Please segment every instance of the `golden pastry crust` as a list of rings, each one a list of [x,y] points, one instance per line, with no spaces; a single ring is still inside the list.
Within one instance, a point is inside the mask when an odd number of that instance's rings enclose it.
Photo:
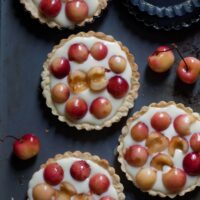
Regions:
[[[108,161],[104,159],[102,159],[98,156],[94,155],[92,155],[88,152],[85,152],[83,153],[79,151],[72,152],[68,151],[63,154],[58,154],[53,158],[48,159],[46,163],[41,165],[41,168],[45,168],[48,164],[53,163],[61,159],[65,158],[69,158],[73,157],[78,158],[85,160],[89,160],[97,164],[102,167],[108,172],[112,179],[112,184],[116,190],[116,191],[118,195],[118,200],[124,200],[125,198],[125,196],[123,192],[124,187],[123,186],[120,182],[120,177],[115,173],[115,169],[109,165]]]
[[[131,124],[134,121],[146,113],[149,109],[149,107],[158,107],[160,108],[172,105],[175,105],[176,107],[181,109],[185,111],[186,113],[191,114],[195,117],[195,119],[200,121],[200,115],[197,113],[193,112],[193,110],[189,107],[185,107],[183,104],[179,103],[178,104],[173,101],[168,102],[162,101],[158,103],[153,103],[148,106],[146,106],[142,107],[140,111],[136,112],[133,116],[128,119],[126,124],[127,125],[122,128],[122,133],[119,138],[119,145],[117,149],[119,155],[118,158],[119,163],[120,161],[122,171],[126,174],[127,179],[131,181],[136,185],[135,182],[131,176],[126,172],[126,168],[124,164],[124,157],[123,153],[124,146],[123,142],[125,137],[129,134],[129,128],[128,128]],[[161,192],[153,190],[143,191],[148,193],[153,196],[167,197],[174,198],[179,195],[179,196],[183,196],[184,195],[188,192],[190,192],[200,185],[200,178],[199,176],[197,183],[194,185],[184,190],[183,190],[176,194],[165,194]]]
[[[66,28],[73,29],[74,27],[75,26],[69,27],[64,27],[62,26],[58,23],[56,21],[50,20],[42,15],[35,4],[34,4],[32,0],[20,0],[20,4],[21,2],[25,7],[26,10],[30,13],[33,18],[38,19],[41,24],[47,24],[50,28],[54,28],[55,27],[59,29]],[[93,22],[94,18],[99,16],[103,10],[107,7],[108,3],[108,0],[99,0],[99,5],[96,11],[93,16],[87,18],[83,21],[77,24],[74,25],[79,27],[83,26],[87,23],[89,23]]]
[[[129,52],[128,48],[122,45],[122,43],[117,41],[121,48],[126,54],[129,62],[131,66],[132,70],[131,88],[129,92],[125,97],[123,105],[119,108],[117,112],[112,118],[105,122],[101,125],[97,125],[86,123],[78,124],[74,123],[68,119],[64,116],[59,115],[59,114],[56,109],[52,100],[50,90],[50,78],[49,65],[51,58],[60,47],[61,47],[67,42],[72,39],[76,37],[89,37],[94,36],[100,39],[112,42],[116,42],[116,41],[113,37],[105,35],[104,33],[91,31],[87,33],[81,32],[76,35],[72,35],[67,39],[65,39],[61,40],[60,44],[59,44],[53,48],[52,52],[48,54],[48,58],[44,64],[43,66],[44,70],[42,73],[42,81],[41,85],[43,89],[43,95],[46,99],[46,103],[48,107],[52,109],[52,114],[56,115],[60,121],[65,122],[70,126],[75,126],[78,130],[82,129],[91,130],[100,130],[104,127],[110,127],[114,122],[118,122],[122,117],[127,115],[129,109],[133,107],[134,105],[134,101],[138,96],[138,90],[140,85],[139,82],[140,75],[139,74],[137,65],[135,62],[134,56]]]

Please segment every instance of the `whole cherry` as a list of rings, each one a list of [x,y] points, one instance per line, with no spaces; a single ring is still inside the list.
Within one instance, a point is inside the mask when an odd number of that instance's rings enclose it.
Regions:
[[[190,84],[192,84],[196,82],[200,74],[200,60],[196,59],[198,58],[191,57],[187,57],[183,59],[182,59],[179,64],[177,70],[177,74],[180,79],[185,83]]]
[[[159,46],[148,58],[148,64],[149,66],[154,72],[161,73],[165,72],[171,68],[174,63],[175,59],[174,54],[170,47],[166,46]]]
[[[35,156],[39,153],[40,149],[40,143],[39,139],[36,135],[29,133],[24,135],[20,138],[17,138],[13,136],[6,136],[2,141],[1,139],[2,143],[5,139],[10,137],[11,138],[15,139],[15,142],[13,144],[13,152],[16,156],[18,158],[22,160],[27,160],[34,157]]]
[[[190,152],[192,153],[187,154],[183,160],[183,167],[186,173],[192,176],[200,175],[200,153],[194,152]]]
[[[51,185],[56,185],[58,184],[63,180],[64,176],[64,171],[62,167],[57,163],[51,163],[47,165],[44,170],[44,174],[43,175],[46,182]]]
[[[62,4],[61,1],[62,0],[41,0],[39,5],[39,9],[41,13],[47,17],[56,17],[59,13],[61,9]]]

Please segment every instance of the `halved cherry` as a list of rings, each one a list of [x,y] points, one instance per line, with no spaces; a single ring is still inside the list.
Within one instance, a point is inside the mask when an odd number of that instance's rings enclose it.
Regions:
[[[61,9],[62,4],[61,1],[62,0],[41,0],[39,5],[39,9],[41,13],[47,17],[56,17],[59,13]]]
[[[64,171],[62,167],[57,163],[52,163],[50,164],[49,164],[45,167],[44,172],[44,178],[47,183],[51,185],[57,185],[63,180],[64,176]]]
[[[90,166],[89,165],[86,161],[82,160],[78,160],[80,161],[75,161],[72,165],[70,169],[70,173],[73,178],[78,181],[83,181],[89,177],[91,170]]]
[[[68,60],[69,59],[67,59],[63,57],[58,57],[56,58],[51,62],[50,67],[52,73],[56,78],[61,79],[68,75],[70,71],[70,64]]]
[[[90,52],[94,59],[95,58],[97,60],[102,60],[107,56],[108,50],[107,46],[101,42],[96,42],[91,48]]]
[[[87,3],[83,0],[70,0],[72,1],[67,1],[66,4],[65,11],[67,16],[72,22],[79,23],[85,20],[88,16],[89,9]]]
[[[87,60],[89,53],[89,51],[86,45],[82,43],[74,43],[76,44],[72,44],[69,49],[68,52],[69,60],[74,61],[80,63],[82,63]]]

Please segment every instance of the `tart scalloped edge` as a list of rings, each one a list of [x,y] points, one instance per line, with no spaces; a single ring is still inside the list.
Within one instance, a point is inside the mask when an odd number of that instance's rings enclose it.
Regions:
[[[173,101],[165,102],[166,101],[162,101],[158,103],[152,103],[148,106],[146,106],[142,107],[140,111],[136,112],[133,116],[128,119],[126,124],[122,129],[122,133],[119,138],[119,146],[117,147],[118,155],[119,153],[118,161],[119,161],[121,165],[121,169],[126,175],[127,179],[131,181],[136,185],[134,180],[133,179],[126,171],[125,166],[123,160],[124,160],[123,155],[123,140],[125,136],[129,133],[128,130],[129,125],[135,120],[139,118],[141,116],[148,111],[149,107],[164,107],[172,105],[175,105],[176,107],[181,109],[185,111],[186,113],[191,114],[198,120],[200,120],[200,115],[192,110],[190,107],[185,107],[182,103],[178,103],[178,104]],[[155,196],[166,197],[175,198],[177,195],[182,196],[189,192],[193,191],[196,187],[200,186],[200,176],[196,184],[184,190],[183,190],[176,194],[165,194],[161,192],[153,190],[144,191],[142,190],[144,192],[148,192],[150,195]]]
[[[75,35],[71,35],[66,39],[61,40],[60,44],[56,45],[53,49],[51,53],[48,54],[48,58],[44,64],[43,67],[44,70],[41,75],[42,79],[41,85],[43,89],[43,95],[46,99],[46,103],[48,107],[52,109],[52,114],[58,116],[58,119],[63,122],[66,122],[69,126],[73,126],[77,128],[78,130],[85,129],[88,131],[91,130],[100,130],[105,127],[109,127],[113,124],[111,123],[117,122],[123,117],[127,115],[129,109],[133,107],[134,105],[134,101],[138,96],[138,90],[140,86],[139,81],[140,76],[138,71],[138,67],[136,63],[135,62],[134,56],[130,53],[127,47],[123,46],[121,42],[117,41],[111,36],[105,35],[104,33],[100,32],[95,32],[91,31],[86,33],[85,32],[81,32]],[[67,42],[76,37],[90,37],[93,36],[103,40],[106,40],[112,42],[117,42],[120,46],[122,50],[126,53],[127,57],[132,69],[131,90],[130,90],[125,98],[123,103],[121,107],[117,110],[117,112],[112,118],[107,121],[103,122],[105,123],[101,125],[95,125],[87,123],[77,124],[69,120],[64,116],[59,115],[59,114],[56,109],[52,100],[50,92],[50,81],[49,74],[50,76],[49,69],[49,63],[51,58],[57,50],[57,49],[61,47]]]
[[[39,10],[38,9],[34,4],[32,0],[19,0],[21,4],[23,4],[24,5],[26,10],[31,14],[32,18],[38,19],[41,24],[47,24],[50,28],[54,28],[55,27],[59,29],[66,28],[64,27],[63,27],[58,23],[54,21],[48,20],[47,18],[40,14]],[[94,18],[99,16],[102,11],[106,8],[108,4],[108,0],[100,0],[99,6],[98,7],[96,11],[93,16],[87,18],[83,21],[77,24],[74,25],[79,27],[83,26],[87,23],[89,23],[93,22]],[[74,27],[65,27],[69,29],[74,29]]]
[[[85,160],[89,160],[97,164],[105,169],[110,175],[112,179],[112,184],[116,190],[116,191],[118,195],[118,200],[125,200],[125,196],[123,192],[124,187],[123,186],[120,182],[120,177],[115,173],[115,169],[109,165],[108,161],[104,159],[102,159],[98,156],[90,154],[89,152],[85,152],[83,153],[79,151],[72,152],[68,151],[63,154],[58,154],[53,158],[48,159],[45,164],[42,164],[40,168],[45,168],[48,164],[53,163],[59,160],[64,158],[68,158],[72,157],[79,158]],[[27,200],[29,200],[28,198]]]

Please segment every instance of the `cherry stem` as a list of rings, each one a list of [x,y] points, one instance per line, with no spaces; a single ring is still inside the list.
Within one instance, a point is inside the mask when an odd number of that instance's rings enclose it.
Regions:
[[[0,138],[0,142],[3,143],[7,138],[11,138],[15,140],[18,140],[18,138],[14,136],[10,135],[5,136],[4,138]]]
[[[174,43],[172,43],[171,46],[172,47],[166,50],[160,51],[156,51],[160,53],[161,52],[165,52],[170,51],[175,49],[176,50],[178,54],[181,58],[185,64],[186,68],[186,71],[189,71],[189,68],[186,62],[179,49],[178,50],[178,46]]]
[[[178,46],[174,43],[171,44],[171,45],[177,52],[185,64],[186,68],[186,71],[189,71],[189,68],[186,62],[179,49],[178,50]]]

